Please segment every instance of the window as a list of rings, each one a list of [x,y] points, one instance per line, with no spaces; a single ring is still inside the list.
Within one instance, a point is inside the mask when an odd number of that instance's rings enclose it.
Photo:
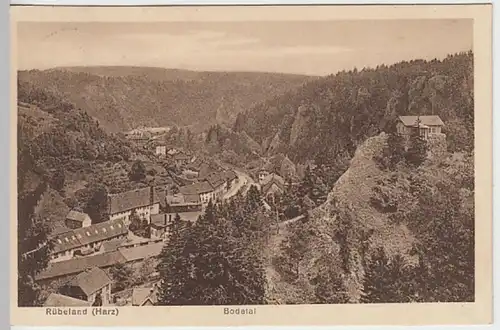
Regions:
[[[91,236],[89,230],[88,232],[87,230],[86,235],[90,237]]]
[[[65,241],[68,242],[69,242],[68,238],[66,237],[65,236]]]
[[[62,241],[59,239],[57,239],[57,242],[60,244],[62,244]]]
[[[113,230],[114,230],[114,229],[113,225],[110,225],[110,229]]]
[[[83,237],[79,234],[77,234],[77,237],[80,239]]]
[[[121,224],[118,224],[118,227],[121,228],[122,227]]]
[[[72,236],[72,240],[75,240],[77,238],[74,236]]]
[[[106,228],[102,228],[102,232],[105,233],[106,233]]]
[[[98,230],[96,228],[95,233],[96,234],[98,234]]]

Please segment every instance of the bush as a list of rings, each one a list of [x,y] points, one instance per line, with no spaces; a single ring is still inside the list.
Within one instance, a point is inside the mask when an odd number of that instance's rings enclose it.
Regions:
[[[424,138],[418,135],[413,135],[410,140],[410,145],[405,155],[406,162],[411,165],[418,167],[426,160],[427,156],[428,147],[427,142]]]

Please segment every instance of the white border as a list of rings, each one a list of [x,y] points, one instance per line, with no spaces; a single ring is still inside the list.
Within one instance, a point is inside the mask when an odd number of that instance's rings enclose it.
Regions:
[[[36,0],[12,0],[11,5],[23,5],[76,6],[80,5],[99,6],[126,6],[179,5],[269,5],[286,4],[290,5],[323,4],[349,4],[353,5],[380,4],[384,5],[407,4],[465,4],[492,3],[479,0],[438,0],[434,1],[430,0],[421,1],[401,0],[385,1],[381,0],[347,1],[316,0],[307,2],[303,1],[227,0],[210,1],[182,0],[151,0],[145,1],[121,0]],[[494,5],[493,12],[493,125],[493,158],[494,164],[498,164],[499,156],[496,148],[500,134],[499,115],[496,110],[500,106],[499,101],[500,87],[498,86],[499,78],[496,62],[498,53],[497,43],[499,28],[495,22],[500,16],[495,7],[496,3],[492,1]],[[8,77],[10,71],[9,60],[9,35],[8,2],[0,0],[0,39],[3,47],[0,47],[0,72],[3,77]],[[0,140],[4,141],[0,146],[0,153],[4,155],[3,160],[8,159],[9,155],[9,100],[9,79],[0,79],[3,91],[1,100],[2,104],[0,115]],[[9,176],[9,161],[0,162],[0,176],[5,184],[2,185],[0,210],[4,213],[4,220],[9,218],[8,180]],[[0,255],[6,265],[9,261],[9,239],[8,235],[9,221],[2,221],[0,225],[0,242],[5,245],[0,250]],[[2,285],[2,293],[1,297],[4,301],[0,310],[0,324],[10,326],[9,318],[10,314],[8,309],[9,303],[9,287]],[[500,183],[496,166],[493,166],[493,214],[494,218],[500,210],[500,201],[497,197]],[[497,251],[500,251],[500,244],[496,238],[499,234],[499,229],[494,220],[493,227],[494,235],[493,244],[494,250],[493,257],[494,279],[497,278],[499,259]],[[475,326],[418,326],[414,329],[428,330],[441,329],[492,329],[497,327],[493,325]],[[498,316],[500,302],[498,298],[500,293],[498,286],[494,284],[494,316]],[[354,326],[327,327],[333,328],[359,330],[368,328],[378,330],[388,329],[387,326],[368,327]],[[4,284],[8,283],[8,272],[0,272],[0,282]],[[14,326],[13,329],[24,330],[39,329],[39,327],[32,327]],[[65,329],[69,327],[43,327],[48,330]],[[150,329],[147,327],[130,327],[131,330]],[[109,330],[109,327],[93,327],[97,330]],[[85,330],[87,327],[70,327],[76,330]],[[406,329],[402,326],[395,326],[390,329]],[[262,329],[270,329],[273,327],[258,327]],[[241,327],[243,328],[256,328],[257,327]],[[169,329],[176,329],[174,326]],[[303,328],[293,327],[297,329]]]

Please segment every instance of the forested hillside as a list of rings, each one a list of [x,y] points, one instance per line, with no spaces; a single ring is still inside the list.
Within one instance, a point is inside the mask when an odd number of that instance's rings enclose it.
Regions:
[[[460,153],[446,154],[442,157],[426,160],[418,166],[401,157],[394,168],[387,168],[378,163],[384,156],[384,149],[388,148],[387,134],[383,133],[367,140],[359,146],[347,170],[334,185],[325,202],[309,211],[308,221],[295,223],[284,236],[280,245],[275,247],[268,279],[274,289],[269,299],[285,304],[362,302],[370,303],[433,302],[453,302],[474,301],[474,174],[473,157],[469,154]],[[293,201],[300,206],[302,197]]]
[[[50,92],[67,102],[71,102],[98,120],[101,126],[108,132],[126,131],[139,126],[190,126],[196,131],[203,130],[216,123],[227,125],[233,125],[237,113],[250,108],[257,103],[295,88],[314,78],[304,76],[268,73],[252,73],[196,72],[156,68],[116,67],[97,67],[93,68],[66,68],[46,70],[19,71],[20,96],[28,101],[36,100],[40,89]]]
[[[245,132],[254,140],[260,144],[267,154],[286,153],[296,164],[315,159],[320,164],[338,168],[336,177],[331,180],[331,185],[345,169],[345,161],[351,158],[357,146],[368,137],[373,136],[384,130],[386,124],[399,115],[435,114],[440,116],[446,124],[444,132],[447,136],[448,146],[451,151],[470,151],[473,147],[474,118],[473,85],[473,53],[469,52],[449,56],[441,61],[414,60],[389,66],[382,65],[371,69],[345,71],[312,81],[295,90],[260,104],[250,110],[238,115],[234,128],[235,132]]]

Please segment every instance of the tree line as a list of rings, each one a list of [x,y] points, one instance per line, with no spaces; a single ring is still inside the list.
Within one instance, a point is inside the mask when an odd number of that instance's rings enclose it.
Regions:
[[[169,238],[161,254],[158,269],[162,280],[158,305],[221,305],[264,304],[266,283],[262,257],[262,252],[268,239],[270,222],[263,209],[259,191],[253,186],[246,196],[239,195],[233,200],[217,205],[209,203],[203,215],[194,223],[182,221],[178,215],[169,225]]]

